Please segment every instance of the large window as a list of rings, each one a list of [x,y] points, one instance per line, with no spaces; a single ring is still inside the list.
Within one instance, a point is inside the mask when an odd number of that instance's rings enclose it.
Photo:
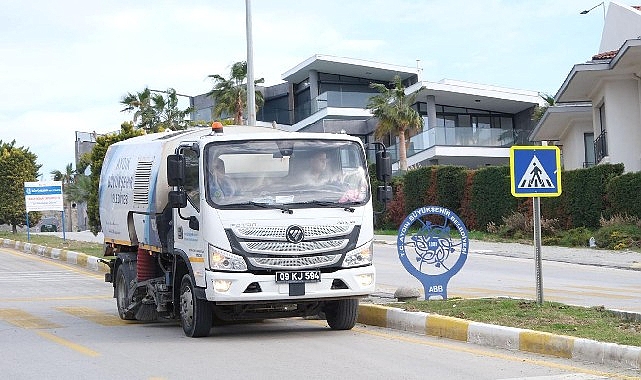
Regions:
[[[514,129],[513,115],[489,111],[449,106],[436,105],[436,110],[437,122],[435,127],[441,127],[452,128],[456,127],[465,128],[484,129],[495,128],[509,130]],[[427,116],[427,103],[418,102],[414,107],[423,116]],[[435,126],[428,126],[431,128]]]
[[[583,166],[588,167],[593,166],[595,163],[594,135],[594,133],[584,133],[584,162]]]

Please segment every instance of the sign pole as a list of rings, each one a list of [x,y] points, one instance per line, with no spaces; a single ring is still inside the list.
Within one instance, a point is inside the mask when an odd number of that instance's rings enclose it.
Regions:
[[[29,219],[28,210],[26,213],[26,217],[27,233],[27,239],[29,243],[30,241],[30,230]]]
[[[541,240],[541,226],[540,203],[540,197],[533,197],[533,220],[534,234],[535,256],[535,268],[537,304],[542,306],[543,302],[543,295],[542,272]]]
[[[540,197],[558,197],[561,193],[561,166],[560,149],[556,146],[515,146],[510,147],[510,174],[512,195],[516,197],[533,197],[533,220],[535,255],[536,296],[538,305],[543,305],[542,263],[541,250],[541,222]]]
[[[65,225],[65,212],[63,209],[62,214],[62,228],[63,242],[66,241],[65,230],[66,230]]]

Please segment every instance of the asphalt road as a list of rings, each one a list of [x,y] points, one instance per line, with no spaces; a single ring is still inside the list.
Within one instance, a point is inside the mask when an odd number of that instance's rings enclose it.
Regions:
[[[0,247],[0,358],[0,373],[7,379],[98,379],[106,378],[133,379],[259,378],[264,379],[300,378],[311,379],[343,378],[460,379],[593,379],[626,374],[603,366],[584,365],[536,355],[482,348],[464,343],[361,325],[350,331],[331,331],[324,321],[294,318],[250,324],[215,326],[210,337],[199,339],[185,338],[180,327],[174,321],[146,324],[121,321],[117,316],[111,285],[104,282],[102,275],[48,259]]]

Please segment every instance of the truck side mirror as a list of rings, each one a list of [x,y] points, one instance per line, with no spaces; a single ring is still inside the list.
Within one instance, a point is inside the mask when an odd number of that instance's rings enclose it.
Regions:
[[[174,154],[167,157],[167,181],[169,186],[183,186],[185,182],[185,173],[186,169],[185,157],[182,155],[178,155]]]
[[[392,187],[388,185],[383,185],[385,186],[378,186],[377,193],[377,199],[378,201],[386,204],[393,199]]]
[[[177,191],[173,190],[175,191],[170,191],[168,195],[168,202],[170,207],[173,208],[183,208],[187,206],[187,195],[185,191],[181,191],[179,190]]]
[[[376,175],[378,180],[386,183],[390,181],[392,175],[392,171],[391,158],[389,152],[385,151],[377,151],[376,154]]]

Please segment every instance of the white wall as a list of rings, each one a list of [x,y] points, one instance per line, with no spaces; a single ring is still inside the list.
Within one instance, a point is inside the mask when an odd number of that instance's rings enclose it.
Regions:
[[[610,80],[604,83],[602,94],[604,95],[608,153],[611,163],[624,163],[626,172],[632,172],[641,171],[641,118],[639,92],[639,81],[630,77]],[[599,128],[597,118],[595,118],[595,128]],[[601,104],[594,99],[593,104]],[[601,132],[595,132],[595,137]]]
[[[562,136],[560,141],[563,146],[562,150],[563,158],[562,156],[563,168],[565,170],[572,170],[582,168],[585,160],[585,154],[584,133],[593,133],[593,126],[591,122],[587,120],[577,122],[573,122],[566,130],[566,134]],[[589,149],[593,149],[592,145]]]
[[[616,50],[620,48],[626,40],[633,39],[637,39],[641,34],[641,12],[631,7],[619,4],[613,1],[611,1],[608,7],[605,24],[603,29],[599,53]],[[596,8],[593,12],[597,10]]]

